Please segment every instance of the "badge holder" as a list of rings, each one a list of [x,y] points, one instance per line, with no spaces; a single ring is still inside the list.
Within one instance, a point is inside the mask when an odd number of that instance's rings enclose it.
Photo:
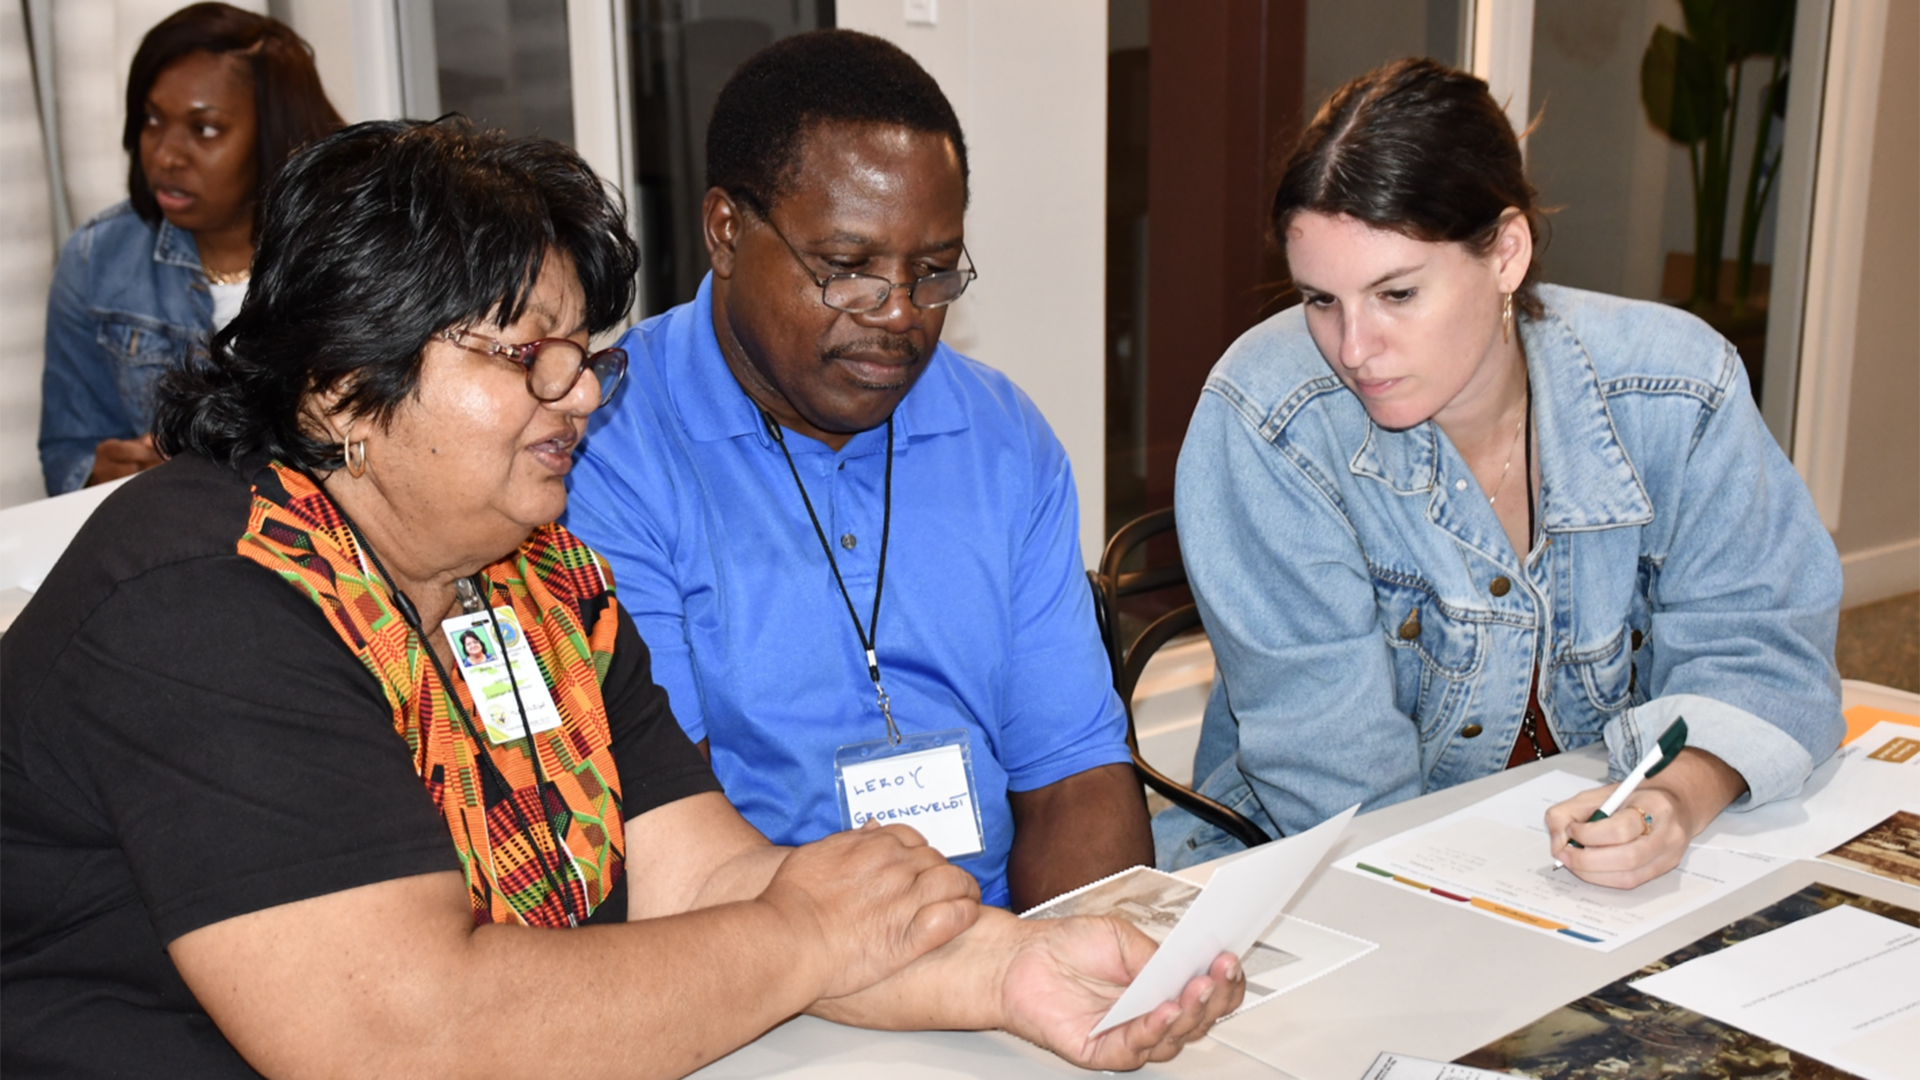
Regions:
[[[982,819],[977,799],[969,729],[958,728],[844,745],[837,749],[833,761],[842,828],[862,828],[870,819],[885,824],[905,824],[919,831],[940,854],[955,862],[984,851]]]

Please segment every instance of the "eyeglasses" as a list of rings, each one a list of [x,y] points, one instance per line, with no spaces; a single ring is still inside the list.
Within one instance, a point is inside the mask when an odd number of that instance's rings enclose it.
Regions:
[[[921,310],[935,309],[949,305],[959,298],[978,275],[963,244],[961,251],[968,263],[967,267],[937,271],[908,282],[896,283],[878,275],[847,272],[833,274],[823,278],[816,276],[806,260],[769,218],[761,216],[760,220],[777,236],[812,280],[822,289],[822,301],[828,308],[852,314],[866,314],[877,310],[886,304],[893,290],[907,287],[911,302]]]
[[[562,338],[548,338],[522,344],[510,344],[470,332],[449,328],[436,335],[442,340],[475,354],[500,357],[513,361],[525,369],[528,392],[537,400],[546,403],[558,401],[570,394],[584,371],[591,370],[599,385],[598,405],[606,405],[619,385],[628,367],[628,356],[622,348],[608,348],[590,354],[576,342]]]

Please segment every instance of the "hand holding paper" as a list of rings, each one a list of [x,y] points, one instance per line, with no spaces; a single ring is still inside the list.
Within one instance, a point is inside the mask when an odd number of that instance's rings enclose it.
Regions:
[[[1154,956],[1154,942],[1133,926],[1115,919],[1070,918],[1021,922],[1028,938],[1010,965],[1002,988],[1004,1029],[1054,1052],[1064,1059],[1089,1069],[1131,1070],[1151,1061],[1170,1061],[1184,1045],[1206,1035],[1213,1024],[1240,1006],[1246,987],[1245,976],[1232,955],[1216,955],[1212,966],[1188,981],[1175,1000],[1165,1001],[1126,1023],[1094,1031],[1097,1022]]]
[[[1301,885],[1321,863],[1357,810],[1356,806],[1306,832],[1257,848],[1222,867],[1095,1029],[1095,1034],[1153,1011],[1162,1002],[1175,999],[1190,980],[1208,971],[1219,953],[1242,956],[1281,913]]]

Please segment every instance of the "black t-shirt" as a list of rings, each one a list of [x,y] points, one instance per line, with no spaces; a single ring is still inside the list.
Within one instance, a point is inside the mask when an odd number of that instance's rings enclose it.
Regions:
[[[446,825],[415,772],[382,690],[309,598],[235,550],[248,517],[251,467],[237,471],[196,458],[180,458],[134,479],[96,511],[0,644],[0,1068],[10,1079],[28,1076],[255,1076],[198,1005],[166,953],[165,944],[192,930],[251,911],[410,875],[459,868]],[[646,648],[622,609],[614,656],[603,685],[626,818],[718,785],[651,680]],[[592,921],[625,919],[624,877]]]

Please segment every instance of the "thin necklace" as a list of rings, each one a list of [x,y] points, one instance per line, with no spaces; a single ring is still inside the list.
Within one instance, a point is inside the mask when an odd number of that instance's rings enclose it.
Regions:
[[[231,285],[246,282],[250,279],[251,270],[250,265],[237,271],[221,272],[215,271],[203,264],[203,273],[211,284],[222,285]]]
[[[1514,454],[1514,449],[1519,443],[1522,430],[1530,413],[1530,404],[1523,407],[1523,413],[1520,422],[1516,424],[1515,436],[1509,447],[1509,452],[1506,458],[1500,478],[1492,494],[1488,496],[1490,506],[1494,505],[1505,484],[1511,465]]]

